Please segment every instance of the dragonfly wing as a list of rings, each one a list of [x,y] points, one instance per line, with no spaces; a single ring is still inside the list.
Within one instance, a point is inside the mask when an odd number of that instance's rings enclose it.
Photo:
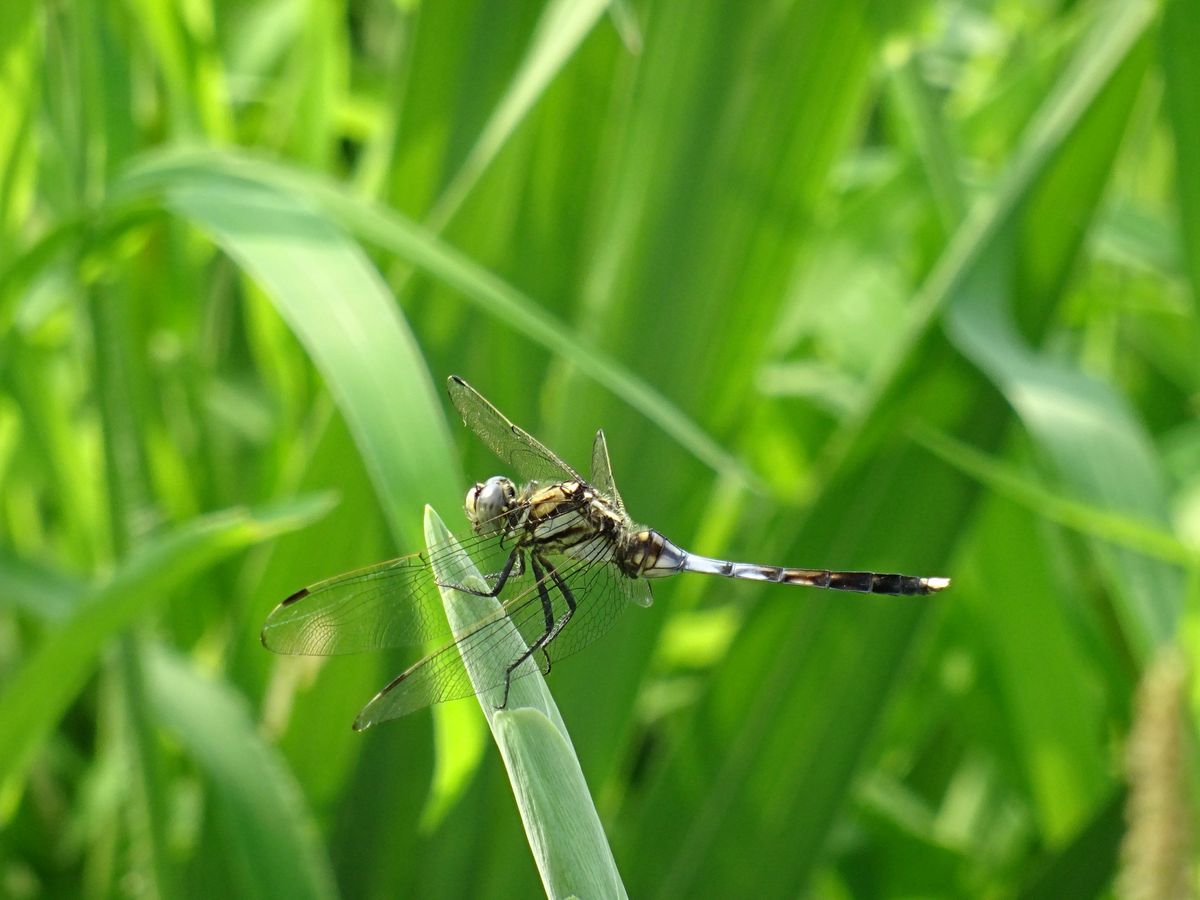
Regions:
[[[622,500],[616,486],[612,471],[604,433],[602,429],[597,431],[593,446],[590,475],[592,487],[602,494],[620,513],[624,514],[625,510]]]
[[[567,480],[583,480],[567,463],[518,426],[513,423],[465,381],[457,376],[450,376],[447,385],[451,399],[466,424],[486,446],[524,478],[535,481],[552,483]]]
[[[442,702],[484,693],[496,707],[502,702],[505,670],[547,631],[546,599],[549,603],[551,621],[557,621],[567,610],[567,603],[549,571],[543,571],[540,581],[532,576],[532,565],[526,564],[525,577],[514,595],[488,619],[418,662],[392,681],[363,709],[354,725],[357,730]],[[637,581],[627,577],[605,559],[606,549],[598,544],[590,557],[552,559],[556,574],[574,597],[578,607],[571,619],[545,651],[551,661],[567,657],[591,643],[610,629],[626,606],[635,601]],[[513,682],[539,671],[546,658],[538,651],[512,671]]]
[[[450,635],[433,569],[466,552],[482,572],[493,575],[501,570],[511,550],[503,545],[503,534],[467,537],[458,541],[331,578],[303,589],[288,597],[268,616],[261,634],[264,647],[281,654],[332,656],[386,648],[418,645]]]
[[[406,715],[436,703],[472,696],[478,691],[464,664],[464,658],[483,666],[485,654],[501,653],[495,659],[516,659],[521,651],[517,646],[505,647],[515,634],[512,625],[498,608],[493,618],[478,626],[476,630],[428,655],[395,678],[364,707],[354,722],[354,729],[360,731],[379,723]],[[484,691],[503,682],[504,665],[491,662],[485,670],[490,679],[481,683],[478,690]],[[529,672],[535,670],[527,660]]]
[[[629,604],[648,605],[649,585],[644,579],[636,579],[625,576],[614,564],[606,563],[572,568],[560,574],[576,600],[577,608],[570,620],[546,650],[551,661],[557,662],[584,649],[610,631]],[[522,627],[522,633],[528,633],[527,628]]]
[[[358,730],[417,711],[433,704],[467,697],[503,685],[505,667],[523,653],[527,646],[509,616],[509,610],[532,604],[541,609],[538,586],[526,556],[521,566],[510,575],[501,594],[512,598],[505,606],[493,599],[462,594],[454,598],[457,607],[477,604],[481,614],[476,618],[466,617],[475,624],[459,630],[457,638],[416,662],[381,690],[363,709],[355,720],[354,728]],[[513,674],[529,674],[536,670],[535,663],[527,662]],[[502,693],[497,693],[492,702],[497,705],[502,701]],[[444,578],[448,573],[446,568],[438,567]]]

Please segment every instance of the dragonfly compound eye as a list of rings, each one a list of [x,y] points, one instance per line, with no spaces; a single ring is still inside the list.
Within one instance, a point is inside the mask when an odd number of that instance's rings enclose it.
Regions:
[[[474,485],[467,494],[466,503],[466,512],[477,530],[488,531],[496,530],[501,526],[500,518],[510,507],[516,496],[516,489],[510,479],[502,476],[494,476],[483,483]]]

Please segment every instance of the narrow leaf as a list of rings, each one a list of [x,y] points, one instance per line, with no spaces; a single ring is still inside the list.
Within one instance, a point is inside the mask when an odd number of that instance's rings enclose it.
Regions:
[[[10,680],[0,699],[0,781],[7,790],[1,807],[7,816],[16,797],[17,782],[35,751],[85,683],[108,640],[156,605],[165,602],[181,583],[234,552],[305,525],[329,509],[328,497],[255,510],[236,509],[200,517],[143,546],[104,584],[81,599],[70,616],[49,633]]]
[[[531,658],[523,663],[532,671],[513,681],[505,710],[496,709],[503,692],[486,686],[495,684],[495,675],[527,649],[514,624],[504,636],[491,642],[491,653],[486,659],[464,659],[473,682],[481,691],[478,698],[505,763],[531,849],[548,897],[625,897],[625,891],[565,726],[542,676]],[[444,587],[442,594],[451,628],[457,634],[480,620],[481,614],[496,615],[501,611],[500,602]],[[439,583],[487,585],[485,580],[465,554],[431,554]],[[454,539],[432,508],[426,508],[427,545],[431,548],[453,546]]]

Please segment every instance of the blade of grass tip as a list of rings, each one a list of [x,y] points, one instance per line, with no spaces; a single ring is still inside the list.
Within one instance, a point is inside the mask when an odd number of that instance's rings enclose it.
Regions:
[[[332,499],[324,496],[252,511],[237,509],[201,516],[160,537],[150,540],[126,560],[108,582],[79,599],[71,615],[49,633],[8,681],[0,700],[0,822],[9,818],[19,795],[19,780],[38,747],[86,681],[107,641],[155,604],[163,602],[177,585],[236,551],[306,525],[332,507]]]
[[[957,155],[951,143],[941,107],[921,76],[913,53],[897,49],[895,53],[896,63],[891,69],[888,83],[901,122],[910,132],[915,151],[922,161],[920,172],[927,181],[929,192],[934,201],[945,234],[950,235],[966,213],[968,205],[957,171]]]
[[[510,622],[507,634],[491,643],[492,652],[486,659],[463,659],[473,684],[480,690],[478,698],[504,762],[534,858],[548,896],[625,897],[626,893],[563,720],[535,662],[530,658],[523,663],[529,671],[513,681],[505,710],[497,709],[503,689],[484,687],[495,684],[495,674],[528,649],[518,630]],[[499,601],[443,587],[442,595],[451,629],[458,634],[487,617],[504,615]],[[438,583],[487,586],[485,581],[466,554],[431,554]],[[426,507],[425,524],[427,547],[443,549],[454,546],[454,539],[432,507]]]
[[[644,46],[643,33],[636,14],[628,0],[610,0],[607,5],[610,17],[614,28],[626,49],[631,55],[640,55]]]

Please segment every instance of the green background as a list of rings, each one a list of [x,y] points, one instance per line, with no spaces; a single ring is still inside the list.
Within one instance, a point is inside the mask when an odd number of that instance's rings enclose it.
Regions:
[[[305,583],[421,547],[425,503],[458,529],[464,488],[496,467],[450,411],[441,384],[455,372],[581,469],[601,425],[629,512],[696,552],[757,562],[953,576],[953,589],[933,598],[873,598],[692,577],[657,584],[655,606],[631,609],[606,638],[556,669],[549,680],[630,896],[1010,897],[1173,896],[1191,883],[1187,786],[1197,769],[1186,661],[1200,641],[1200,5],[1194,1],[692,3],[668,0],[514,2],[7,0],[0,4],[0,895],[19,897],[511,897],[542,891],[505,773],[473,700],[352,734],[354,713],[412,654],[280,660],[260,648],[257,631],[273,604]]]

